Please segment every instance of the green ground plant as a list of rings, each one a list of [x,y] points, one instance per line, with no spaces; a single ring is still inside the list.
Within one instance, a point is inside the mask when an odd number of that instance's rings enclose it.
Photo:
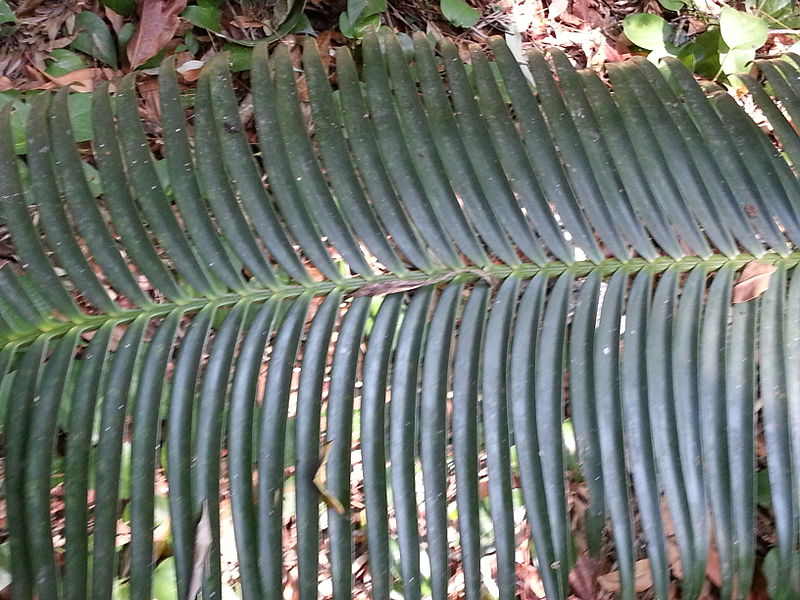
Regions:
[[[766,43],[770,30],[778,30],[791,33],[800,23],[800,17],[794,0],[782,0],[763,2],[748,1],[741,10],[725,4],[720,10],[716,5],[695,3],[688,0],[659,0],[664,9],[678,15],[674,25],[658,15],[647,13],[636,13],[624,18],[623,29],[626,37],[637,46],[649,51],[649,58],[656,62],[664,56],[676,57],[695,73],[712,80],[725,81],[735,86],[741,84],[735,75],[749,71],[756,56],[756,51]],[[688,37],[682,30],[682,25],[689,17],[706,24],[704,30]]]

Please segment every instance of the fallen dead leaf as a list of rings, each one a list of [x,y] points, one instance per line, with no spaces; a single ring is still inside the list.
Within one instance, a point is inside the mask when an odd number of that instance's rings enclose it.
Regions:
[[[294,566],[287,571],[285,575],[283,587],[283,600],[299,600],[300,595],[299,590],[299,579],[297,566]]]
[[[493,554],[488,554],[481,557],[479,565],[480,573],[483,580],[483,584],[490,595],[495,598],[499,597],[499,591],[496,580],[497,570],[497,565],[496,556]]]
[[[120,325],[113,328],[108,346],[109,350],[113,352],[117,349],[119,343],[128,329],[126,325]],[[81,338],[87,341],[93,339],[99,330],[88,330],[81,333]]]
[[[166,44],[172,40],[180,24],[179,14],[186,8],[187,0],[143,0],[139,5],[139,22],[136,30],[127,48],[127,54],[129,62],[132,68],[136,68],[158,53]]]
[[[199,78],[201,70],[205,64],[204,61],[192,59],[182,63],[176,68],[176,72],[181,75],[184,81],[188,83],[195,81]]]
[[[250,17],[246,15],[235,15],[231,21],[232,24],[241,29],[264,28],[264,23],[254,18]]]
[[[109,68],[86,68],[76,70],[61,76],[52,76],[43,71],[38,72],[48,81],[41,85],[36,89],[49,89],[64,86],[68,86],[77,92],[89,92],[93,91],[95,86],[98,82],[107,81],[119,76],[119,72]]]
[[[756,261],[747,264],[744,268],[738,280],[733,287],[733,303],[740,303],[752,300],[760,296],[768,289],[771,276],[777,269],[774,265]]]
[[[115,547],[118,548],[126,544],[130,543],[131,537],[131,533],[130,524],[121,519],[119,519],[116,524]]]
[[[333,442],[332,440],[325,443],[322,451],[322,455],[319,466],[313,479],[313,481],[325,503],[339,515],[346,515],[346,510],[341,501],[330,493],[327,489],[326,485],[327,475],[327,461]]]
[[[589,66],[596,68],[600,68],[601,65],[610,62],[619,62],[630,56],[629,54],[621,54],[617,49],[612,46],[604,39],[600,41],[600,42],[595,53],[590,58],[587,56]]]
[[[118,34],[125,22],[125,18],[111,9],[105,6],[104,11],[105,17],[111,25],[114,32]]]
[[[517,563],[515,567],[517,582],[517,597],[520,600],[541,600],[544,592],[542,582],[537,568],[530,564]]]
[[[682,600],[680,586],[677,581],[672,581],[669,588],[668,595],[668,600]],[[711,596],[707,595],[702,595],[699,597],[703,600],[711,600]],[[708,587],[704,586],[704,590]]]
[[[448,598],[462,596],[464,595],[465,585],[465,580],[464,573],[462,569],[462,563],[456,563],[456,571],[450,578],[448,582],[447,592]]]
[[[597,583],[598,579],[596,575],[598,565],[598,561],[584,554],[578,556],[575,566],[569,574],[568,580],[571,587],[580,600],[595,600],[598,595]]]
[[[146,78],[140,78],[137,83],[137,89],[142,99],[142,103],[140,106],[140,112],[144,120],[150,126],[156,128],[160,126],[160,107],[158,85],[157,77],[148,77]]]
[[[330,67],[332,60],[332,56],[331,51],[332,47],[345,44],[347,40],[338,32],[329,30],[329,31],[322,32],[318,35],[316,40],[320,57],[323,63],[326,73],[330,73]]]
[[[169,518],[165,518],[153,531],[154,556],[159,557],[166,555],[169,547],[168,543],[171,533],[171,523]]]
[[[208,556],[212,542],[212,535],[209,510],[207,501],[203,501],[200,518],[196,527],[194,544],[192,570],[187,599],[194,600],[202,587],[202,584],[205,574]]]
[[[709,551],[706,569],[706,575],[709,581],[717,587],[721,587],[722,581],[720,561],[718,552],[715,546],[712,546]]]
[[[748,596],[748,600],[768,600],[769,596],[767,582],[762,570],[759,567],[754,574],[754,579]]]
[[[649,559],[641,559],[634,564],[634,588],[637,593],[642,592],[653,586],[652,577],[650,569]],[[620,572],[616,570],[598,577],[597,579],[603,589],[607,591],[617,593],[621,591]]]
[[[674,535],[669,535],[667,538],[667,551],[670,568],[675,578],[682,581],[684,575],[683,573],[680,555],[680,549]]]

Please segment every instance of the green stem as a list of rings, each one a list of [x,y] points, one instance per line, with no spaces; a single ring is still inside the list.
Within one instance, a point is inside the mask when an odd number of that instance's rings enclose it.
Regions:
[[[768,253],[758,259],[748,253],[732,257],[714,255],[704,260],[696,256],[688,256],[676,261],[670,257],[659,257],[651,262],[638,257],[623,261],[612,257],[598,263],[580,261],[569,264],[557,260],[543,265],[525,263],[514,267],[495,265],[485,268],[470,268],[454,270],[442,270],[430,273],[415,272],[399,277],[389,274],[365,280],[361,277],[354,277],[339,283],[328,281],[315,282],[309,285],[289,284],[278,291],[255,287],[243,294],[227,294],[214,298],[193,298],[179,305],[174,303],[155,304],[137,309],[97,315],[86,315],[80,319],[65,321],[63,316],[43,322],[35,329],[26,332],[9,334],[0,338],[0,348],[10,343],[28,344],[43,334],[59,336],[78,326],[94,331],[110,320],[122,325],[144,315],[153,318],[162,317],[179,308],[188,313],[196,312],[211,303],[219,307],[231,306],[244,298],[257,302],[273,298],[294,298],[308,291],[317,296],[326,295],[336,289],[350,295],[378,295],[429,285],[447,283],[460,277],[465,283],[481,280],[497,283],[510,277],[529,279],[541,273],[549,277],[556,277],[569,270],[575,277],[584,277],[597,271],[605,278],[623,268],[630,276],[646,269],[657,274],[673,266],[684,272],[703,265],[708,271],[714,271],[731,264],[737,269],[752,261],[756,261],[792,268],[800,262],[800,249],[784,257],[776,253]],[[380,291],[383,283],[384,291]]]

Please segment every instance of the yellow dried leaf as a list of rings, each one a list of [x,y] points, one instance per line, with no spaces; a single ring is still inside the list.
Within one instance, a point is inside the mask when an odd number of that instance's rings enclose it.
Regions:
[[[157,558],[165,555],[168,545],[169,539],[171,532],[171,526],[170,519],[167,518],[159,524],[153,531],[154,554]]]
[[[766,263],[754,261],[747,264],[742,271],[738,281],[733,285],[733,303],[740,303],[749,301],[758,297],[768,289],[771,276],[777,269],[774,265]]]
[[[339,515],[346,515],[346,509],[339,499],[332,495],[328,490],[326,485],[327,475],[327,464],[328,456],[333,442],[332,440],[325,443],[323,447],[321,460],[313,481],[324,502]]]
[[[636,562],[634,566],[634,588],[637,593],[642,592],[648,589],[653,585],[649,559],[643,559]],[[597,577],[598,581],[603,589],[609,592],[616,593],[621,592],[620,574],[618,570]]]

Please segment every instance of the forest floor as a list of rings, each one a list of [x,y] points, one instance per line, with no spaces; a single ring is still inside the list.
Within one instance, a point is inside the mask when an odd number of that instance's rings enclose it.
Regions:
[[[205,62],[231,40],[249,40],[263,38],[275,29],[268,18],[254,17],[241,4],[221,2],[218,31],[203,30],[177,15],[187,7],[187,0],[158,0],[140,3],[154,8],[124,18],[108,8],[113,2],[41,0],[8,0],[0,4],[0,91],[12,89],[45,89],[66,83],[90,87],[99,81],[116,78],[163,50],[176,54],[179,67],[188,60]],[[393,0],[381,14],[382,23],[398,33],[426,32],[433,38],[447,36],[465,50],[470,43],[484,44],[490,35],[512,36],[523,46],[557,47],[563,49],[581,66],[597,66],[624,58],[628,53],[628,43],[622,36],[621,21],[627,14],[647,9],[647,4],[658,6],[655,0],[559,0],[543,4],[542,0],[470,0],[481,13],[478,22],[473,27],[455,27],[443,15],[438,3],[419,0]],[[346,7],[346,0],[307,0],[305,12],[310,26],[321,41],[335,47],[351,42],[338,31],[339,16]],[[97,37],[100,52],[80,69],[54,76],[52,67],[65,59],[64,49],[74,49],[77,33],[88,27]],[[107,57],[119,49],[104,47],[106,34],[98,23],[79,15],[92,11],[110,28],[111,38],[124,40],[133,24],[137,29],[132,41],[116,60]],[[2,4],[6,4],[16,13],[16,23],[3,22]],[[283,39],[291,44],[292,33]]]

